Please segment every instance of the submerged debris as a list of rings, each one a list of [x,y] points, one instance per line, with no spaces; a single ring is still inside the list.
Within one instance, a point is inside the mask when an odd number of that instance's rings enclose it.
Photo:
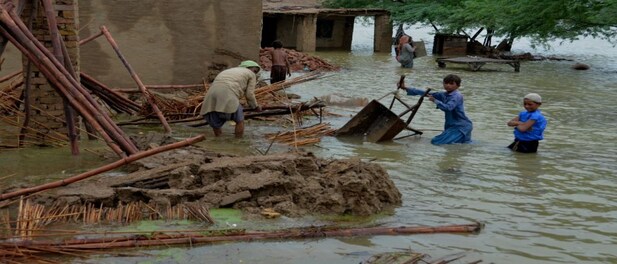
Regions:
[[[340,70],[340,67],[330,63],[318,57],[309,55],[305,53],[290,49],[284,49],[288,57],[289,62],[290,66],[292,72],[305,71],[336,71]],[[268,54],[271,48],[267,48],[263,49],[260,49],[260,64],[264,70],[269,71],[271,68],[272,64],[270,56]]]

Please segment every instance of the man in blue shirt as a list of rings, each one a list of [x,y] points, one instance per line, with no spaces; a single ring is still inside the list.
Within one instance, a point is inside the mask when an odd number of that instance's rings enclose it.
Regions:
[[[442,92],[430,93],[428,96],[430,101],[435,103],[437,108],[445,112],[445,118],[444,131],[439,135],[432,139],[431,143],[436,145],[458,143],[467,143],[471,142],[471,133],[473,128],[472,121],[465,115],[463,95],[458,90],[461,84],[461,79],[458,75],[449,74],[443,80],[443,86],[446,91]],[[407,95],[422,95],[426,92],[424,90],[411,87],[405,87],[404,79],[398,84],[398,88],[406,90]]]

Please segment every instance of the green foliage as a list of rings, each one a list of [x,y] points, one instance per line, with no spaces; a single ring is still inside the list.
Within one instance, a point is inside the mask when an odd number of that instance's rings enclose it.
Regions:
[[[617,33],[617,0],[468,0],[384,0],[378,1],[356,0],[328,0],[324,3],[330,7],[359,8],[383,8],[391,12],[392,18],[395,23],[420,24],[433,26],[441,33],[463,33],[481,28],[494,30],[496,36],[502,36],[511,39],[522,37],[529,37],[536,42],[541,43],[556,39],[574,40],[581,36],[591,36],[610,40],[614,39]]]

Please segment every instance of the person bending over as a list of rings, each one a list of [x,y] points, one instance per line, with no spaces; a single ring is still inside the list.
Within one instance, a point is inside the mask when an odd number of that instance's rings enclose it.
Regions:
[[[222,127],[227,121],[232,120],[236,121],[235,132],[235,137],[242,137],[244,130],[244,121],[243,108],[239,100],[245,96],[248,103],[251,108],[255,108],[258,112],[261,112],[261,108],[258,104],[255,97],[256,75],[261,69],[256,62],[248,60],[241,62],[240,66],[221,71],[215,78],[205,96],[202,104],[200,113],[213,129],[215,136],[219,137],[222,133]]]

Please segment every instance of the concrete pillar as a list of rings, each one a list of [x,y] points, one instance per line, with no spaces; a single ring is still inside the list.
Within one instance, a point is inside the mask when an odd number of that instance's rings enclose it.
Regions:
[[[342,49],[350,51],[352,47],[355,17],[346,17],[345,20],[344,32],[342,44]]]
[[[301,16],[297,23],[296,50],[304,52],[314,52],[316,49],[316,41],[317,19],[317,14],[309,14],[307,15]]]
[[[374,44],[374,52],[388,52],[388,53],[392,51],[392,47],[393,25],[390,19],[390,14],[387,15],[381,15],[375,16]]]
[[[30,78],[30,98],[31,107],[29,127],[34,129],[28,131],[28,140],[43,144],[47,144],[51,137],[58,138],[68,134],[65,121],[65,115],[62,97],[53,88],[37,67],[31,65]],[[77,27],[78,29],[78,9],[77,0],[56,0],[52,2],[57,16],[56,18],[60,33],[68,51],[69,56],[75,70],[79,72],[79,42]],[[32,25],[32,32],[37,39],[52,51],[51,37],[44,11],[40,1],[28,1],[26,8],[22,14],[22,19],[27,23],[33,10],[32,2],[38,4],[38,11],[35,16]],[[27,60],[25,56],[23,58],[23,65],[24,73],[26,70]]]

